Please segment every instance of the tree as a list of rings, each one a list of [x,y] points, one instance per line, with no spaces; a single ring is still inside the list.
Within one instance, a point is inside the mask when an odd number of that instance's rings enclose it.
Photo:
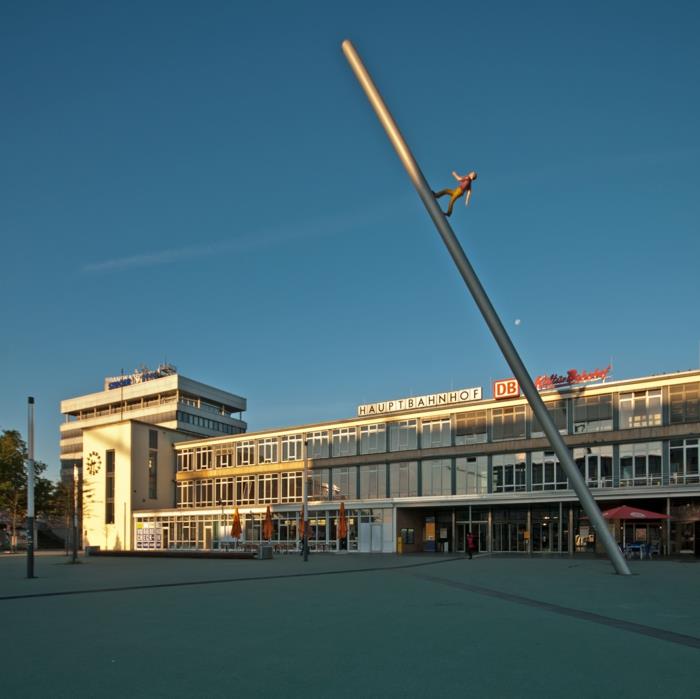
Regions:
[[[19,432],[15,430],[3,430],[0,436],[0,511],[4,511],[9,520],[12,542],[16,541],[17,527],[26,516],[27,500],[27,475],[25,465],[27,455],[26,446]],[[36,461],[34,465],[35,477],[35,512],[43,513],[51,509],[54,498],[54,487],[51,481],[40,476],[46,469],[46,465],[41,462]]]

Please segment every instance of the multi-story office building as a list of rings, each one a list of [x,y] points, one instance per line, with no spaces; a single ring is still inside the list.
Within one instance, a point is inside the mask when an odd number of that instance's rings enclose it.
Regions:
[[[130,429],[141,434],[131,454],[114,455],[115,427],[85,431],[85,450],[95,453],[109,468],[86,473],[86,485],[92,489],[94,512],[86,526],[87,543],[115,547],[115,512],[123,507],[121,545],[136,548],[214,548],[228,540],[234,511],[239,510],[245,543],[259,542],[266,508],[270,506],[273,518],[273,544],[282,549],[297,546],[304,463],[308,466],[310,549],[395,552],[399,536],[405,551],[464,551],[467,531],[474,532],[480,551],[538,553],[596,551],[596,537],[547,441],[515,383],[511,380],[494,384],[493,395],[485,398],[481,387],[360,406],[356,418],[251,433],[187,440],[153,436],[153,427],[132,422]],[[610,525],[619,542],[644,542],[660,554],[697,553],[700,540],[700,474],[698,464],[700,429],[700,370],[605,383],[607,371],[580,374],[573,371],[564,376],[538,377],[541,394],[590,489],[603,510],[623,504],[650,510],[669,519],[610,521]],[[157,448],[159,469],[176,488],[172,504],[148,479],[148,453]],[[338,539],[339,503],[344,502],[349,534],[343,542]]]
[[[246,407],[246,399],[179,375],[172,365],[161,365],[156,370],[140,369],[131,374],[105,378],[102,391],[61,401],[61,413],[66,417],[60,428],[61,471],[72,478],[73,466],[83,467],[83,430],[135,420],[167,428],[194,437],[229,435],[245,432],[247,424],[241,419]]]

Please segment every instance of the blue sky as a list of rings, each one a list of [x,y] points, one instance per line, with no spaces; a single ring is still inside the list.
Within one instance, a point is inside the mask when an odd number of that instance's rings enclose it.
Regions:
[[[478,170],[471,207],[457,206],[452,224],[532,374],[601,367],[613,361],[615,379],[697,367],[700,360],[699,284],[700,10],[694,2],[552,2],[436,3],[24,2],[0,6],[0,202],[2,333],[0,348],[0,428],[26,430],[26,396],[37,400],[37,455],[58,476],[59,400],[100,389],[103,377],[168,360],[186,375],[248,397],[250,430],[351,416],[359,403],[480,385],[511,375],[342,55],[340,41],[353,39],[434,190],[451,184],[450,171]]]

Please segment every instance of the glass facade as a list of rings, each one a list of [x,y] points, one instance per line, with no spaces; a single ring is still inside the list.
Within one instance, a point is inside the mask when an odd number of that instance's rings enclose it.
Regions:
[[[282,506],[301,502],[301,463],[303,456],[303,440],[307,439],[309,457],[314,461],[309,476],[309,498],[315,508],[343,499],[349,508],[373,501],[391,499],[371,506],[388,507],[387,511],[421,513],[431,508],[438,534],[448,531],[447,539],[437,536],[436,546],[458,547],[470,525],[488,550],[545,552],[592,551],[596,545],[594,533],[570,501],[574,496],[555,452],[531,440],[543,438],[542,426],[523,401],[517,404],[435,410],[395,419],[358,419],[354,424],[333,426],[306,433],[234,437],[222,443],[176,446],[177,508],[182,511],[215,506]],[[624,489],[629,500],[631,488],[642,497],[660,497],[666,487],[700,486],[698,415],[700,381],[663,387],[634,384],[631,390],[609,390],[604,393],[572,391],[571,395],[546,393],[546,406],[559,432],[570,446],[574,461],[588,486],[599,491],[595,497],[613,506],[616,488]],[[466,506],[472,498],[482,500],[489,521],[465,520],[460,535],[445,511]],[[368,537],[373,551],[393,544],[372,539],[381,536],[373,517],[357,517],[358,538]],[[329,542],[337,525],[328,507],[314,524],[315,540]],[[398,527],[408,532],[420,551],[423,522]],[[644,509],[666,508],[665,502],[657,502]],[[523,507],[497,505],[515,502],[525,501]],[[555,491],[564,501],[550,503]],[[493,443],[521,440],[517,445]],[[436,498],[453,498],[440,503]]]

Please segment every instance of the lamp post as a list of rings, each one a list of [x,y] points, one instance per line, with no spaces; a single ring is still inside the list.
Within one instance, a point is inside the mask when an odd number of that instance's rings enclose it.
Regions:
[[[27,578],[34,578],[34,542],[35,508],[34,494],[35,480],[34,455],[34,397],[28,397],[28,447],[27,470]]]
[[[596,530],[617,573],[623,575],[631,575],[629,568],[610,531],[599,508],[573,460],[570,452],[558,431],[530,376],[456,236],[436,200],[419,166],[361,59],[349,40],[342,42],[342,49],[349,64],[366,95],[444,243],[503,355],[510,367],[559,460],[582,506]]]
[[[308,439],[306,435],[304,436],[303,465],[302,500],[302,515],[303,537],[302,541],[303,557],[304,562],[308,562],[308,474]]]

